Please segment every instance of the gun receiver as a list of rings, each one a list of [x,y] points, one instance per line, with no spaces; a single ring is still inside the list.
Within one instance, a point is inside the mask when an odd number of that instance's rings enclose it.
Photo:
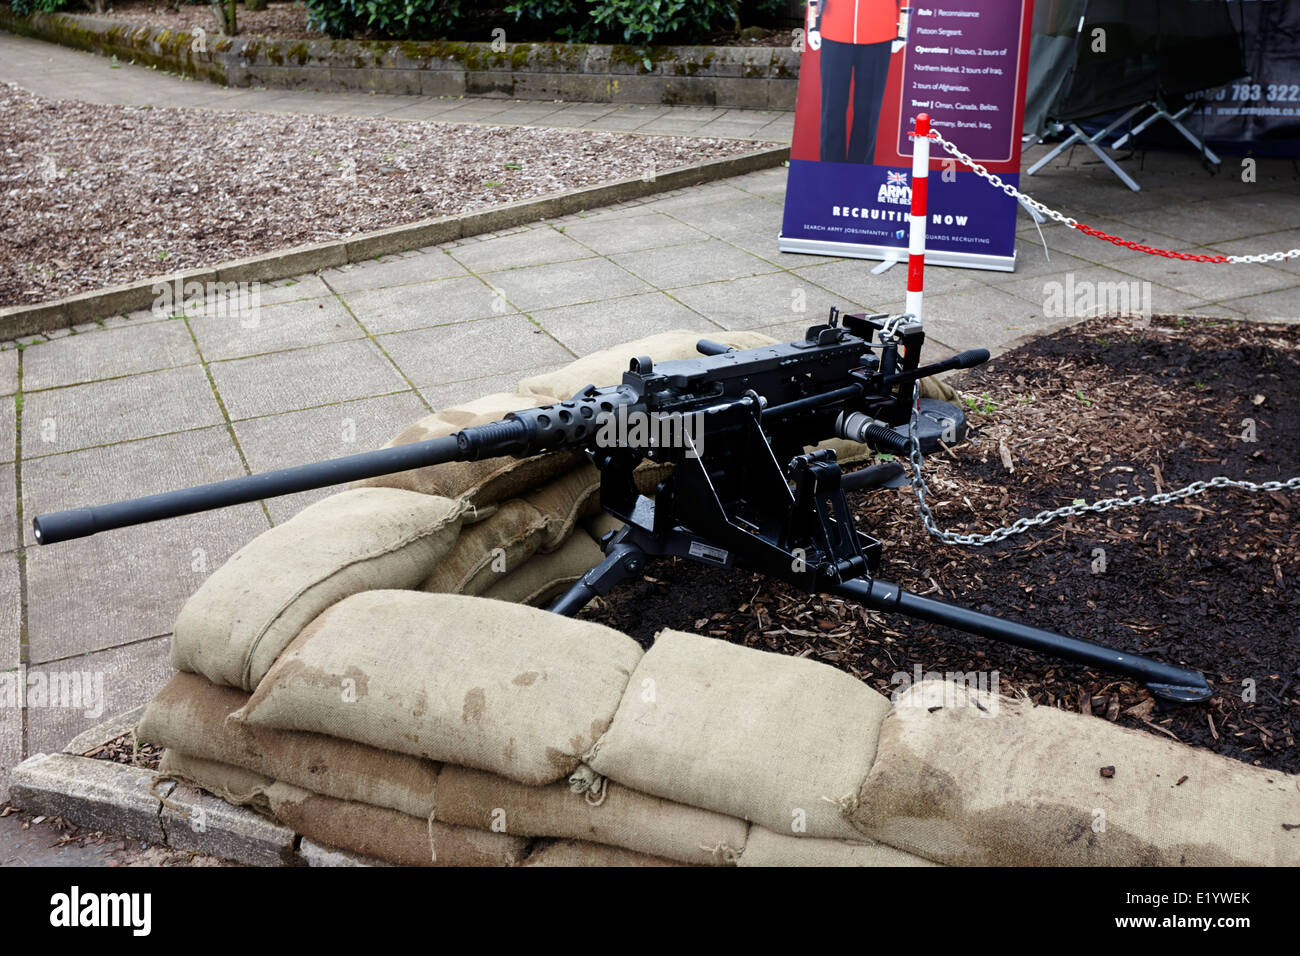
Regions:
[[[44,545],[118,528],[444,463],[505,456],[528,457],[563,448],[584,448],[601,473],[601,506],[625,525],[601,542],[606,556],[550,608],[569,615],[643,569],[652,557],[679,556],[715,566],[748,568],[814,591],[834,592],[879,610],[899,613],[1138,678],[1162,698],[1183,703],[1207,699],[1211,690],[1200,673],[914,595],[875,577],[884,550],[880,541],[857,528],[845,494],[849,487],[878,487],[902,474],[896,465],[867,469],[845,480],[833,451],[805,449],[831,438],[849,439],[904,458],[912,451],[906,427],[918,413],[913,401],[914,383],[925,376],[987,362],[990,353],[973,349],[928,367],[918,364],[925,333],[911,316],[844,315],[832,308],[827,324],[811,327],[803,340],[739,351],[709,340],[699,341],[697,358],[656,363],[648,356],[634,357],[618,385],[585,387],[569,400],[510,413],[501,421],[470,427],[451,436],[132,500],[38,516],[34,521],[35,540]],[[639,494],[632,473],[646,458],[675,465],[653,497]],[[964,415],[954,406],[936,403],[959,439],[964,433]],[[637,432],[624,426],[634,421],[656,425]]]

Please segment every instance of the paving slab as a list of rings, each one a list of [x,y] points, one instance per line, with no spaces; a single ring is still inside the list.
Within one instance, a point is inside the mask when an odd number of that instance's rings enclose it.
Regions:
[[[1206,251],[1224,255],[1247,255],[1276,252],[1283,252],[1300,248],[1300,227],[1253,237],[1250,239],[1216,244]],[[1268,267],[1300,275],[1300,255],[1286,260],[1270,262]]]
[[[568,362],[551,362],[510,372],[420,387],[419,392],[434,411],[450,408],[486,395],[497,393],[513,393],[517,391],[519,382],[523,379],[553,371],[564,366]]]
[[[18,532],[16,499],[15,495],[16,481],[15,468],[13,464],[0,465],[0,491],[3,495],[3,506],[0,506],[0,554],[16,550],[20,545],[20,537]],[[0,594],[9,593],[17,594],[17,591],[9,592],[0,589]],[[6,666],[0,661],[0,667]],[[17,578],[12,582],[17,585]],[[0,628],[2,634],[4,628]]]
[[[1122,264],[1124,271],[1145,280],[1175,289],[1195,299],[1206,301],[1218,301],[1291,289],[1296,301],[1300,303],[1300,275],[1265,264],[1205,264],[1158,257],[1146,257]]]
[[[1238,311],[1248,319],[1270,322],[1300,322],[1300,287],[1260,295],[1246,296],[1226,300],[1221,304],[1226,308]]]
[[[1146,226],[1174,236],[1188,237],[1198,244],[1230,241],[1275,231],[1294,224],[1300,210],[1288,202],[1283,202],[1278,194],[1269,193],[1264,195],[1222,199],[1208,199],[1192,202],[1163,202],[1151,208],[1138,210],[1130,203],[1116,211],[1116,217],[1123,221],[1133,221],[1135,217]]]
[[[7,348],[0,352],[0,395],[10,395],[17,391],[18,385],[18,357],[19,353],[16,348]]]
[[[236,315],[204,314],[186,319],[205,360],[210,361],[242,357],[312,345],[362,338],[366,334],[336,295],[327,292],[324,296],[259,306]]]
[[[0,706],[0,805],[10,799],[10,772],[23,758],[22,710],[12,706]],[[0,667],[0,680],[9,679],[16,680],[17,672],[7,676]],[[0,866],[11,865],[4,854],[0,854]]]
[[[246,358],[211,363],[210,372],[230,418],[237,420],[400,391],[409,387],[395,368],[370,340],[361,340],[321,345]]]
[[[407,426],[427,414],[429,410],[415,391],[407,392],[236,422],[233,427],[249,468],[255,473],[359,453],[380,447]],[[269,499],[265,503],[273,524],[283,523],[309,504],[340,492],[343,488],[329,488]]]
[[[831,306],[855,310],[868,308],[867,304],[829,291],[806,281],[796,274],[784,271],[728,281],[715,282],[675,289],[670,294],[674,299],[722,328],[732,330],[752,330],[780,324],[802,316],[808,317],[807,325],[824,322]]]
[[[575,266],[571,263],[557,263],[489,273],[483,276],[493,287],[501,289],[507,300],[520,311],[575,304],[653,290],[648,283],[607,259],[593,258],[579,261],[582,266]]]
[[[603,348],[661,332],[682,329],[698,331],[703,338],[717,331],[719,327],[664,293],[657,292],[556,309],[533,311],[530,316],[551,335],[576,355],[586,355]]]
[[[209,388],[203,367],[196,364],[173,369],[29,393],[24,398],[24,458],[29,459],[96,446],[213,425],[223,421],[221,410]],[[63,339],[43,347],[58,347]]]
[[[269,526],[264,511],[255,503],[234,508],[109,532],[84,540],[34,548],[29,524],[21,529],[27,546],[28,632],[31,660],[38,663],[168,633],[183,601],[236,550]],[[23,506],[25,516],[160,492],[246,474],[226,426],[209,428],[40,458],[24,463]]]
[[[985,348],[998,352],[1022,336],[1060,326],[1062,319],[1044,317],[1041,305],[1036,305],[1003,289],[979,284],[958,292],[924,297],[924,318],[927,335],[956,349]]]
[[[729,280],[776,272],[779,267],[717,238],[681,246],[670,246],[615,255],[610,258],[629,272],[645,280],[654,287],[666,290],[720,280]]]
[[[23,353],[23,389],[27,392],[53,387],[88,382],[197,363],[199,359],[186,325],[180,321],[167,321],[145,330],[137,327],[100,329],[28,347]]]
[[[880,264],[877,260],[854,259],[827,259],[818,256],[800,255],[798,266],[791,271],[799,279],[813,283],[833,293],[857,302],[882,303],[888,303],[897,299],[899,282],[906,283],[907,262],[901,260],[883,272],[873,272]],[[946,269],[930,268],[925,273],[926,294],[931,295],[962,290],[985,281],[986,274],[966,269],[950,268]]]
[[[666,246],[702,241],[708,238],[705,232],[660,213],[650,213],[615,219],[589,221],[580,220],[564,225],[565,235],[594,251],[607,256]]]
[[[517,309],[485,279],[475,275],[464,276],[411,285],[345,292],[340,297],[362,328],[373,335],[454,323],[517,313]]]
[[[320,277],[332,292],[344,293],[361,289],[373,289],[406,285],[466,274],[466,270],[442,247],[413,256],[388,256],[380,259],[323,270]]]
[[[0,671],[5,671],[17,667],[21,660],[21,603],[11,598],[0,605]],[[11,596],[20,595],[19,555],[12,550],[0,555],[0,593]]]
[[[449,250],[451,257],[474,273],[485,273],[551,263],[565,262],[589,257],[592,252],[580,243],[553,228],[544,226],[508,235],[484,236],[462,241]]]
[[[377,341],[415,387],[420,388],[513,371],[522,366],[569,362],[575,357],[524,315],[508,315],[469,322],[379,336]],[[466,372],[479,372],[479,377]]]
[[[17,418],[17,405],[15,397],[11,395],[0,397],[0,463],[11,462],[15,460],[17,455],[16,440]],[[0,486],[6,489],[9,486]]]
[[[132,708],[140,701],[151,699],[175,674],[169,660],[170,638],[160,637],[153,639],[43,664],[33,664],[28,668],[27,727],[28,746],[34,752],[56,753],[63,750],[69,741],[113,715]],[[36,689],[45,688],[44,701],[38,698]]]

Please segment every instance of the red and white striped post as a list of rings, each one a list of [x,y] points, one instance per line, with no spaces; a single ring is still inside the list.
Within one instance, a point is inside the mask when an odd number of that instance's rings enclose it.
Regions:
[[[905,311],[918,320],[922,320],[922,300],[926,235],[926,220],[930,143],[930,116],[926,113],[921,113],[916,118],[913,138],[913,155],[910,221],[908,278]]]

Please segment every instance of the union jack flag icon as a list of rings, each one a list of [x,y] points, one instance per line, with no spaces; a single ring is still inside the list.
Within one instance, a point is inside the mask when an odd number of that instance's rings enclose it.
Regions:
[[[907,186],[907,174],[903,172],[887,171],[887,185],[894,185]]]

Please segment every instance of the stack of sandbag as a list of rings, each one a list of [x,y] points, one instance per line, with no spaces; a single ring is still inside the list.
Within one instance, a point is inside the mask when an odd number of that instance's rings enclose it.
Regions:
[[[770,865],[795,864],[902,865],[917,862],[909,855],[874,845],[848,825],[842,813],[874,757],[876,729],[890,706],[885,698],[831,667],[668,631],[649,652],[615,630],[526,607],[476,597],[378,589],[354,594],[320,613],[285,649],[251,694],[189,673],[178,674],[147,708],[136,733],[166,751],[161,770],[237,804],[255,807],[318,842],[403,865]]]
[[[952,865],[1300,866],[1300,777],[1255,767],[1150,733],[1123,728],[1102,719],[990,695],[964,684],[930,681],[901,692],[882,728],[875,764],[863,780],[849,817],[865,835],[915,854]]]

